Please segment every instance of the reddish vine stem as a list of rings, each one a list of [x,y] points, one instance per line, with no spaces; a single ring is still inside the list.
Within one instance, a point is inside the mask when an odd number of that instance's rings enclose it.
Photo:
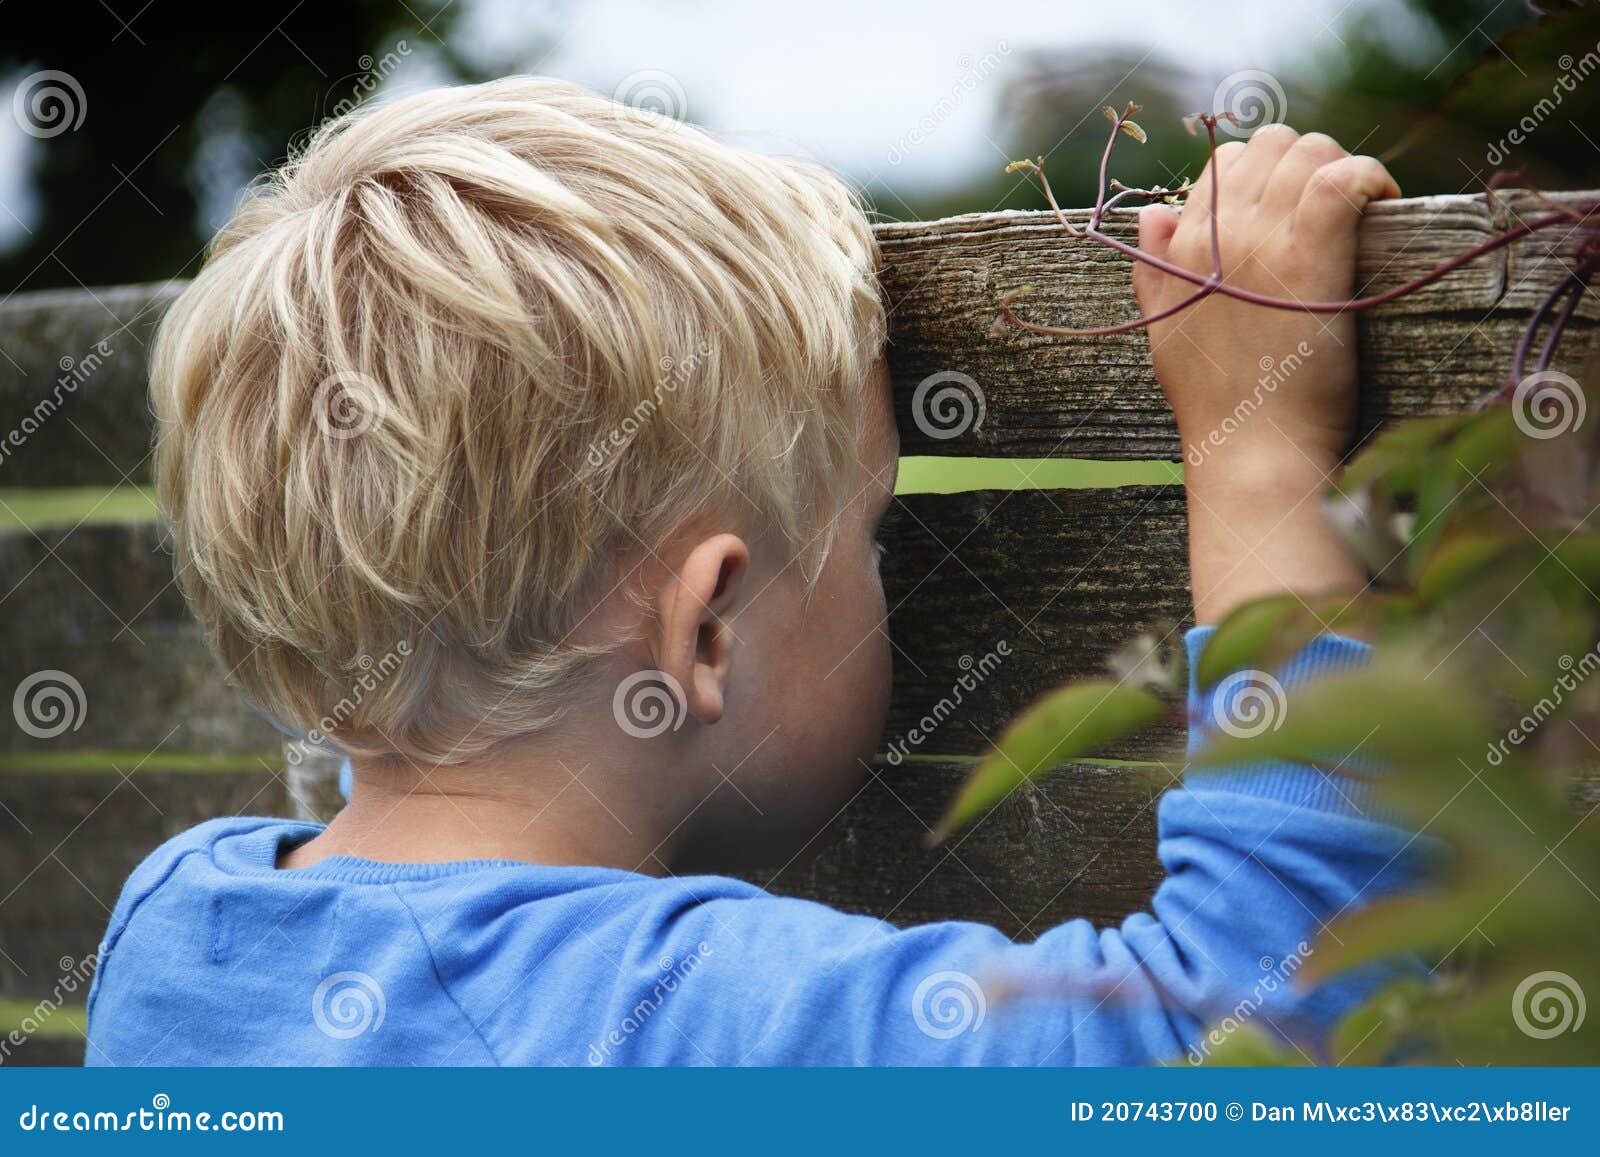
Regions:
[[[1562,333],[1588,288],[1589,281],[1600,262],[1600,257],[1589,256],[1581,260],[1578,266],[1549,293],[1532,315],[1520,335],[1513,353],[1511,373],[1505,382],[1479,402],[1479,409],[1512,397],[1516,388],[1531,373],[1542,373],[1548,370],[1554,358]],[[1538,331],[1549,319],[1549,329],[1533,371],[1526,370],[1527,356]]]
[[[1207,137],[1211,194],[1209,213],[1213,267],[1209,275],[1197,273],[1150,254],[1105,233],[1100,227],[1105,217],[1127,197],[1174,200],[1192,191],[1187,181],[1178,189],[1135,189],[1107,179],[1110,158],[1119,132],[1144,140],[1143,131],[1129,119],[1140,107],[1130,103],[1121,114],[1106,109],[1112,127],[1101,157],[1096,202],[1086,226],[1080,230],[1069,221],[1056,200],[1040,159],[1013,163],[1006,170],[1028,169],[1038,180],[1055,218],[1069,236],[1093,240],[1134,260],[1195,285],[1195,292],[1166,309],[1121,323],[1084,328],[1045,325],[1018,318],[1010,307],[1027,290],[1027,286],[1002,297],[994,328],[997,333],[1008,326],[1047,336],[1103,336],[1139,329],[1182,312],[1214,293],[1264,307],[1318,314],[1354,312],[1386,304],[1424,288],[1469,263],[1556,224],[1569,223],[1576,228],[1593,222],[1600,213],[1600,201],[1570,207],[1557,205],[1539,193],[1538,199],[1553,210],[1549,215],[1522,222],[1392,289],[1366,296],[1337,301],[1301,301],[1259,293],[1228,284],[1223,275],[1218,222],[1219,182],[1215,164],[1216,128],[1223,115],[1199,114],[1186,123],[1204,125]],[[1522,376],[1537,329],[1548,318],[1551,326],[1537,363],[1539,371],[1549,367],[1561,335],[1586,290],[1598,262],[1594,255],[1585,255],[1576,271],[1556,288],[1534,314],[1520,339],[1514,359],[1512,387]],[[1516,174],[1497,174],[1486,187],[1491,199],[1496,187],[1514,178]],[[1108,187],[1116,194],[1107,198]]]

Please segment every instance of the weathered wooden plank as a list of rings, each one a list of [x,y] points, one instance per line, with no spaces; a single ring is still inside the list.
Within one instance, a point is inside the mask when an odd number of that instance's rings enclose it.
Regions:
[[[1048,214],[1007,212],[877,226],[885,260],[883,283],[892,310],[890,354],[906,454],[993,456],[1178,459],[1181,450],[1150,370],[1147,341],[1140,332],[1096,339],[1049,339],[1014,333],[998,339],[987,336],[1001,294],[1031,284],[1027,316],[1056,323],[1093,325],[1133,316],[1128,262],[1102,246],[1066,238]],[[0,310],[0,487],[112,483],[147,480],[150,416],[145,396],[148,347],[154,324],[182,283],[15,295]],[[1580,241],[1572,229],[1560,226],[1460,269],[1425,291],[1361,317],[1363,418],[1368,423],[1459,408],[1484,392],[1503,374],[1520,322],[1569,265]],[[1363,227],[1360,271],[1363,286],[1374,291],[1400,283],[1544,208],[1527,193],[1505,193],[1490,207],[1480,195],[1419,198],[1374,206]],[[948,439],[927,434],[947,429],[934,419],[916,423],[911,400],[929,375],[952,372],[969,375],[983,392],[986,414],[982,423]],[[1575,347],[1593,339],[1600,308],[1590,299],[1569,336]],[[1133,216],[1117,213],[1107,231],[1132,240]],[[1567,203],[1597,194],[1558,194]]]
[[[904,453],[995,456],[1177,459],[1182,452],[1154,378],[1143,331],[1098,338],[1049,338],[1013,331],[997,339],[987,336],[1001,295],[1032,285],[1018,315],[1047,324],[1092,327],[1136,317],[1127,259],[1093,242],[1068,239],[1048,214],[998,213],[879,227],[886,293],[893,309],[891,357]],[[1477,261],[1412,296],[1359,316],[1363,418],[1367,426],[1403,417],[1456,410],[1479,398],[1503,377],[1521,322],[1570,266],[1581,238],[1563,225]],[[1428,197],[1375,205],[1363,224],[1359,269],[1362,292],[1376,292],[1404,283],[1520,220],[1549,212],[1524,193],[1498,196],[1493,209],[1479,196]],[[987,408],[982,425],[950,438],[928,437],[961,423],[953,407],[946,422],[913,406],[917,386],[935,373],[962,372],[978,384]],[[1591,297],[1569,339],[1576,346],[1592,339],[1600,310]],[[1131,243],[1137,239],[1133,213],[1119,214],[1107,231]],[[1292,351],[1262,351],[1276,361]],[[1080,226],[1088,214],[1071,214]]]
[[[17,294],[0,304],[0,486],[112,485],[148,482],[153,418],[147,402],[148,363],[155,327],[183,285],[182,281],[84,290],[55,290]]]
[[[2,749],[53,751],[76,747],[205,752],[256,752],[276,749],[281,736],[226,686],[173,580],[173,563],[160,527],[149,522],[36,531],[18,529],[0,532],[0,614],[7,646],[0,650],[0,683],[10,704],[24,683],[22,714],[9,717]]]
[[[1010,936],[1027,939],[1066,919],[1082,916],[1106,925],[1145,908],[1163,873],[1155,857],[1155,799],[1181,777],[1181,766],[1071,765],[1013,796],[942,848],[928,849],[922,843],[971,765],[919,760],[892,766],[880,761],[828,831],[790,863],[752,877],[775,891],[908,925],[934,920],[967,919],[994,924]],[[0,999],[36,999],[50,992],[61,974],[94,951],[127,873],[157,845],[192,824],[217,816],[292,814],[283,779],[271,771],[211,773],[134,771],[115,772],[0,772]],[[1576,782],[1571,797],[1581,814],[1600,802],[1600,776]]]
[[[759,876],[757,881],[776,891],[883,918],[901,926],[942,919],[962,919],[994,924],[1010,936],[1029,939],[1065,920],[1080,916],[1111,924],[1144,907],[1163,874],[1155,855],[1155,799],[1173,781],[1178,769],[1074,765],[1032,787],[1019,791],[979,822],[938,849],[927,849],[922,843],[968,771],[966,764],[919,762],[894,767],[881,763],[841,816],[832,842],[815,857]]]
[[[981,751],[989,735],[1042,689],[1071,677],[1103,672],[1106,655],[1140,629],[1180,623],[1188,613],[1183,495],[1180,487],[1154,486],[1091,490],[988,491],[901,497],[885,529],[885,575],[895,653],[895,691],[886,744],[914,753],[967,755]],[[82,721],[77,729],[43,737],[8,727],[5,748],[55,751],[67,746],[209,752],[271,750],[280,736],[224,684],[177,590],[159,527],[146,524],[0,533],[0,594],[9,645],[0,656],[0,688],[12,689],[41,670],[65,671],[84,688]],[[1129,758],[1165,753],[1178,739],[1169,729],[1120,744],[1106,753]]]
[[[1008,719],[1044,690],[1068,679],[1105,673],[1108,655],[1142,629],[1173,639],[1190,616],[1184,499],[1181,486],[1141,486],[1096,490],[976,491],[953,495],[902,496],[886,526],[885,582],[894,652],[895,690],[884,750],[939,755],[976,755]],[[1166,756],[1182,740],[1175,728],[1158,729],[1115,745],[1102,754],[1129,758]]]
[[[0,988],[0,998],[49,995],[61,974],[95,953],[127,874],[155,847],[197,823],[219,816],[289,814],[283,778],[274,768],[234,772],[172,772],[140,768],[134,759],[113,763],[114,770],[75,772],[0,771]]]
[[[6,1067],[78,1067],[84,1063],[85,1041],[81,1036],[35,1036],[26,1038],[21,1046],[12,1050],[5,1061]]]

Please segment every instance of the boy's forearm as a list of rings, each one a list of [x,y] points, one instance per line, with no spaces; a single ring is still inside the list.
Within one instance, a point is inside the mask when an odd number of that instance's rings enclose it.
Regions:
[[[1235,451],[1186,468],[1191,576],[1196,624],[1215,624],[1240,604],[1255,598],[1287,592],[1311,595],[1360,591],[1366,576],[1323,518],[1321,498],[1338,464],[1331,455],[1276,437],[1271,441],[1229,448]]]

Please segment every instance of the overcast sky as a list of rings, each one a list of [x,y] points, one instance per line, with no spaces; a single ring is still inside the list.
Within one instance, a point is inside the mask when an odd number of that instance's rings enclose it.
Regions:
[[[688,118],[711,128],[767,135],[828,162],[862,183],[894,162],[902,179],[957,185],[976,168],[1007,160],[988,143],[1003,72],[1027,49],[1103,44],[1172,57],[1219,79],[1238,70],[1278,68],[1339,47],[1335,37],[1342,22],[1363,8],[1394,7],[1379,0],[1062,0],[924,0],[918,4],[811,0],[778,4],[714,0],[587,0],[574,8],[544,56],[507,62],[576,80],[608,92],[635,72],[663,72],[675,80],[686,98]],[[462,29],[463,41],[493,54],[516,30],[539,26],[521,0],[478,0]],[[956,108],[948,117],[932,117],[940,102]],[[907,139],[932,121],[932,131]]]

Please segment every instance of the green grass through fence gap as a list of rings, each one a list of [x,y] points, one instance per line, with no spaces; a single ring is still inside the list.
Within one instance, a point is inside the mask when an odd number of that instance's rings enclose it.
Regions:
[[[901,459],[897,494],[952,493],[982,489],[1104,488],[1131,485],[1173,485],[1182,483],[1182,464],[1162,461],[1100,461],[1076,459],[1010,459],[910,456]],[[81,525],[130,524],[157,520],[158,508],[152,487],[127,485],[114,487],[23,488],[0,487],[0,531],[24,528],[40,531],[65,529]]]
[[[29,1038],[56,1039],[81,1039],[85,1036],[86,1010],[83,1004],[63,1004],[55,1007],[49,1002],[17,1000],[0,1000],[0,1035],[14,1032]]]
[[[161,772],[206,773],[224,772],[228,773],[276,771],[284,764],[281,752],[239,753],[218,754],[85,748],[61,751],[39,751],[17,750],[0,752],[0,774],[111,774],[126,775]]]
[[[1014,489],[1103,488],[1133,485],[1175,485],[1183,483],[1181,463],[1162,461],[1104,461],[1077,459],[1016,459],[909,456],[900,458],[897,494],[952,493],[983,489],[1010,490]]]
[[[79,525],[99,525],[149,522],[157,519],[158,514],[154,491],[149,487],[119,486],[27,489],[23,488],[0,488],[0,530],[23,528],[38,530],[66,529]]]

